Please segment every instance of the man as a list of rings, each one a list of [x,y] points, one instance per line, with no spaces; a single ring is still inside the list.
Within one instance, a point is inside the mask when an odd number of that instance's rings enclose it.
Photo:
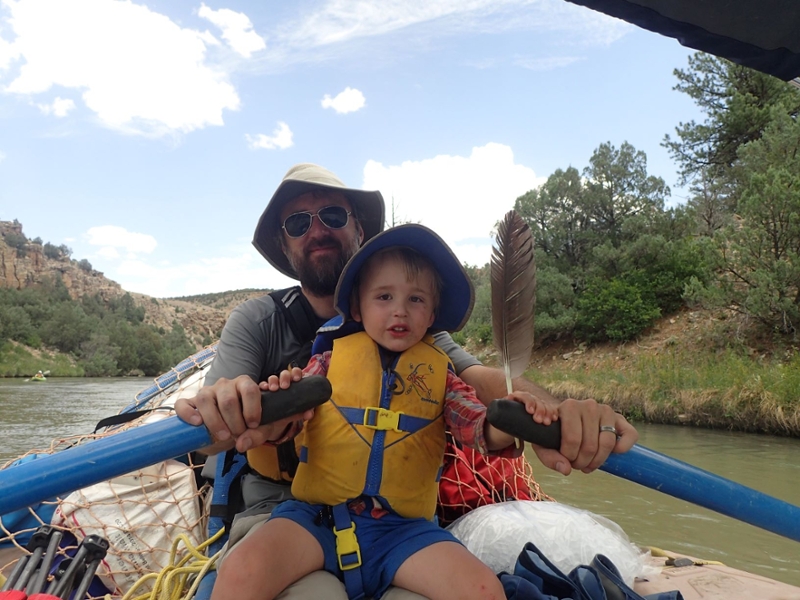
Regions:
[[[249,465],[262,476],[249,474],[242,491],[247,505],[267,514],[279,502],[290,497],[290,466],[275,446],[285,449],[298,419],[311,417],[311,412],[260,427],[261,389],[267,389],[266,379],[294,362],[303,367],[310,354],[311,333],[304,337],[294,329],[287,311],[302,308],[319,325],[336,315],[333,296],[341,270],[362,243],[383,230],[384,204],[380,193],[347,188],[334,174],[316,165],[300,164],[289,169],[258,222],[253,243],[270,264],[283,273],[300,281],[300,288],[289,289],[280,301],[269,295],[246,302],[234,310],[225,327],[204,388],[193,398],[180,400],[175,404],[179,416],[190,424],[205,424],[217,442],[207,450],[211,453],[234,447],[240,452],[247,452]],[[611,452],[627,452],[639,436],[624,417],[593,401],[565,400],[559,404],[562,439],[560,451],[534,448],[541,463],[567,476],[574,467],[588,473],[600,466]],[[475,389],[484,403],[506,395],[504,374],[499,369],[487,368],[455,344],[447,334],[437,334],[436,342],[450,357],[460,377]],[[314,573],[288,589],[280,598],[346,598],[343,586],[329,573]],[[514,381],[514,387],[557,405],[558,401],[541,388],[521,378]],[[393,600],[421,597],[402,590],[393,590],[383,597]]]

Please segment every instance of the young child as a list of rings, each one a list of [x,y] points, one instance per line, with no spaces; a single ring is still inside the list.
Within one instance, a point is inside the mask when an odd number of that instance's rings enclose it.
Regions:
[[[487,424],[484,407],[473,390],[456,376],[446,355],[434,345],[429,330],[457,331],[467,322],[475,298],[470,280],[456,257],[437,235],[421,225],[406,225],[387,230],[367,242],[345,267],[336,290],[335,306],[345,320],[362,324],[363,330],[333,340],[333,350],[313,356],[306,370],[294,369],[269,378],[270,390],[286,388],[306,374],[326,374],[333,386],[332,400],[317,408],[314,417],[306,423],[299,465],[291,489],[297,500],[285,501],[274,510],[270,520],[234,547],[221,568],[212,599],[270,599],[305,575],[322,568],[342,578],[349,597],[380,597],[391,583],[432,599],[505,598],[501,583],[494,573],[433,520],[447,427],[459,442],[485,453],[499,451],[512,457],[519,454],[514,438]],[[558,419],[556,410],[535,401],[529,393],[515,392],[507,397],[524,403],[532,419],[547,424]]]

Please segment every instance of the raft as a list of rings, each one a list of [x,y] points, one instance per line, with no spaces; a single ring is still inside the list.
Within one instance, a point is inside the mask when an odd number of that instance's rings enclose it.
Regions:
[[[63,557],[74,553],[86,536],[97,535],[109,541],[108,553],[99,568],[86,597],[95,598],[185,598],[208,598],[213,585],[215,557],[225,537],[219,522],[209,516],[209,506],[215,491],[208,482],[198,485],[195,474],[202,466],[192,462],[191,455],[160,461],[151,466],[128,468],[104,481],[84,485],[77,491],[60,490],[42,501],[38,480],[18,491],[11,482],[24,481],[26,472],[50,460],[129,436],[144,437],[144,431],[170,423],[169,409],[178,398],[195,396],[217,351],[213,345],[190,357],[157,379],[107,424],[103,432],[62,441],[52,447],[53,454],[32,453],[16,465],[6,465],[0,472],[0,487],[9,492],[0,501],[0,551],[0,573],[8,578],[20,557],[30,553],[25,546],[39,526],[51,524],[66,533],[58,551]],[[800,588],[723,565],[667,551],[641,549],[644,575],[634,577],[632,588],[642,596],[679,589],[685,600],[755,598],[762,600],[800,600]],[[467,520],[482,511],[494,520],[506,506],[524,504],[513,501],[478,508],[461,518]],[[506,539],[524,530],[524,518],[501,527],[499,537]],[[19,508],[8,514],[8,500],[17,494],[33,508]],[[58,480],[57,471],[40,474],[46,485]],[[124,461],[141,452],[124,443]],[[600,541],[592,551],[601,554],[610,550]],[[80,480],[79,473],[64,474],[65,482]],[[527,504],[541,505],[557,503],[523,501]],[[541,545],[542,539],[534,536],[528,540]],[[483,558],[466,540],[462,539],[467,547]],[[480,524],[471,531],[480,533]],[[517,541],[520,550],[525,541]]]

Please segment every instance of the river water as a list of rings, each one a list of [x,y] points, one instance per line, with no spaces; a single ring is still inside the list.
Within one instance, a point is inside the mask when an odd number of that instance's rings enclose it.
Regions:
[[[709,560],[719,560],[730,566],[800,586],[800,543],[790,540],[602,472],[586,475],[576,472],[568,477],[543,469],[531,453],[535,475],[545,491],[556,499],[607,517],[619,524],[634,542],[646,546],[653,546]],[[101,378],[97,379],[49,378],[44,384],[0,378],[0,422],[5,430],[0,448],[0,465],[33,448],[48,448],[51,440],[91,432],[99,419],[116,413],[133,400],[135,394],[152,384],[148,379]],[[640,444],[796,505],[800,505],[800,440],[770,436],[713,431],[684,427],[637,424],[640,434]]]

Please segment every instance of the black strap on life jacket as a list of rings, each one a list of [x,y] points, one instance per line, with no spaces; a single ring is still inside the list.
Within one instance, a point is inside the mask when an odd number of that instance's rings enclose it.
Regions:
[[[310,357],[311,347],[319,325],[319,321],[310,304],[301,291],[300,287],[295,287],[274,291],[269,293],[278,309],[281,313],[295,336],[302,344],[299,352],[287,366],[305,366]],[[277,446],[278,461],[280,470],[294,477],[299,463],[294,440],[290,440]]]
[[[310,304],[301,291],[300,287],[295,287],[274,291],[269,293],[273,300],[297,339],[302,345],[301,350],[292,362],[296,362],[300,366],[304,366],[310,357],[310,349],[319,326],[319,320]],[[306,357],[301,356],[305,353],[309,353]]]

